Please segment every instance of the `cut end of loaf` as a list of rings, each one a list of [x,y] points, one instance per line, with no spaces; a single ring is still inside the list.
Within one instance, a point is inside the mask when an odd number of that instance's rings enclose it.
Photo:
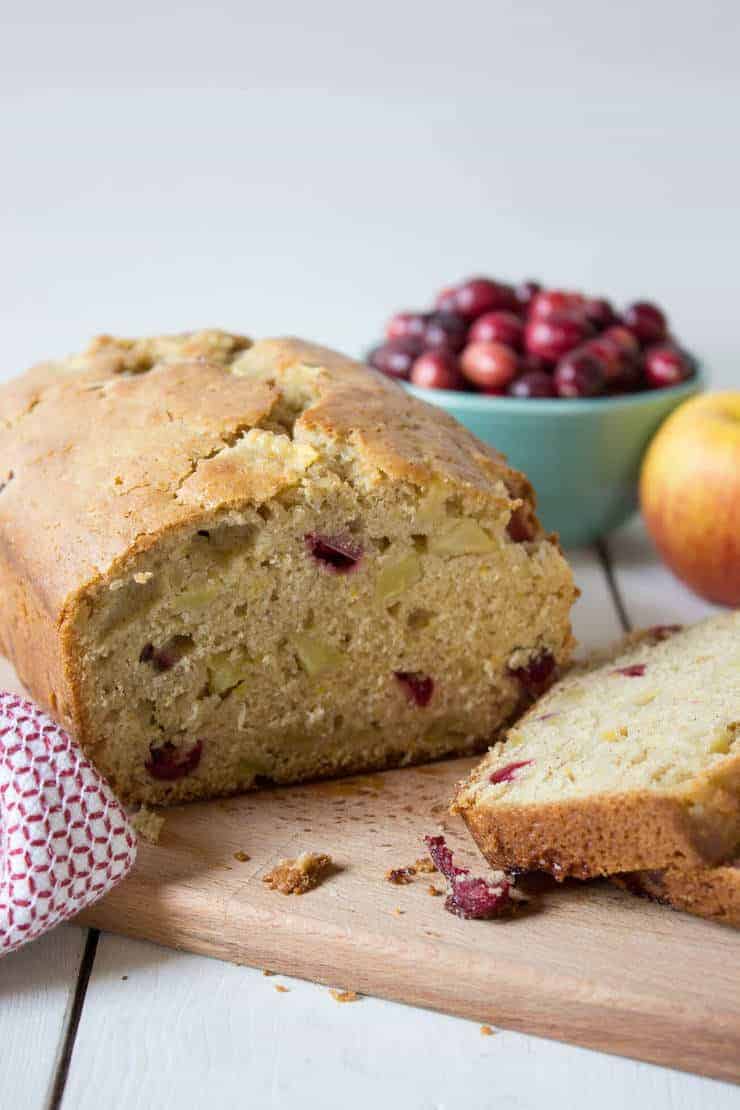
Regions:
[[[560,623],[544,622],[538,611],[543,598],[535,592],[542,575],[559,570],[548,544],[528,550],[509,540],[504,517],[480,520],[468,515],[456,496],[418,496],[390,487],[367,495],[323,470],[303,490],[209,519],[204,527],[175,536],[137,560],[127,573],[98,590],[82,633],[85,700],[98,763],[124,797],[159,802],[236,791],[267,781],[286,782],[479,750],[533,695],[522,669],[548,659],[548,675],[571,649],[564,597]],[[497,591],[501,580],[513,581],[505,596]]]

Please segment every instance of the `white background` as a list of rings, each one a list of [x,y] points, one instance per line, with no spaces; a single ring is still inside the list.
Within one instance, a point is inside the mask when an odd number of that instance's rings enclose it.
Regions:
[[[354,3],[329,0],[185,3],[0,2],[0,378],[42,358],[81,348],[96,331],[136,334],[217,325],[257,334],[296,332],[359,354],[374,340],[390,310],[425,305],[437,288],[474,271],[510,279],[533,277],[626,300],[649,296],[666,306],[678,335],[704,357],[715,384],[740,387],[737,330],[740,163],[737,132],[740,7],[735,0],[609,0]],[[203,1106],[212,1091],[223,1106],[315,1106],[380,1104],[433,1108],[649,1106],[654,1110],[730,1107],[735,1091],[724,1085],[511,1034],[485,1039],[468,1023],[369,1000],[356,1007],[327,1008],[325,993],[306,985],[283,997],[255,972],[103,937],[80,1029],[64,1105]],[[63,930],[20,955],[0,974],[0,1011],[6,1070],[18,1107],[42,1105],[74,987],[82,942],[75,931]],[[587,608],[595,642],[614,633],[602,626],[608,597],[599,576],[600,601]],[[634,568],[628,591],[654,604],[657,580]],[[668,585],[680,616],[695,604]]]
[[[737,130],[740,6],[733,0],[653,0],[529,2],[400,0],[361,4],[328,0],[197,3],[4,3],[5,20],[0,39],[0,281],[0,373],[9,373],[41,358],[80,348],[98,330],[130,334],[215,324],[258,334],[296,332],[360,353],[374,339],[390,309],[423,305],[438,287],[477,270],[512,279],[526,276],[612,295],[619,302],[647,295],[666,305],[679,335],[705,358],[716,382],[739,385],[737,325],[740,165]]]

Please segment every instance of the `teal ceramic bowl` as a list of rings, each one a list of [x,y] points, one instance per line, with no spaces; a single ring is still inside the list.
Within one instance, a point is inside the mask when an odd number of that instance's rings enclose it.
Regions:
[[[545,528],[559,533],[563,545],[572,546],[593,543],[626,521],[637,507],[637,484],[642,457],[657,428],[678,405],[704,388],[705,379],[701,372],[679,386],[637,394],[587,400],[551,399],[529,400],[405,386],[415,396],[444,409],[482,439],[506,455],[511,465],[527,474],[537,494],[538,514]]]

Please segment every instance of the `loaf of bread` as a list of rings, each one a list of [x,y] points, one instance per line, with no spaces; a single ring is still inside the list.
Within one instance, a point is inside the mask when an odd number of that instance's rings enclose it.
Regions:
[[[613,877],[612,881],[629,892],[719,923],[740,927],[740,858],[729,863],[713,867],[684,869],[672,868],[661,871],[644,871]]]
[[[740,841],[740,611],[710,619],[689,629],[657,628],[629,639],[614,656],[573,669],[513,726],[505,743],[494,748],[458,791],[453,807],[462,814],[484,855],[494,867],[547,871],[559,878],[605,875],[629,871],[703,867],[732,858]]]
[[[548,683],[572,651],[569,613],[576,589],[555,538],[542,533],[527,480],[440,410],[413,399],[394,383],[332,351],[293,339],[256,342],[219,331],[145,340],[97,339],[82,356],[45,364],[0,389],[0,644],[30,692],[66,725],[123,799],[160,803],[230,793],[267,781],[283,783],[482,750],[519,709]]]

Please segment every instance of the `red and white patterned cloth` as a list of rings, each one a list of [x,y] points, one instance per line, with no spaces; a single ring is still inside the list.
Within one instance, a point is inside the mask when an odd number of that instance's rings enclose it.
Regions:
[[[0,957],[69,918],[105,894],[130,871],[136,856],[136,837],[124,811],[108,786],[65,731],[32,703],[13,693],[0,692]]]

